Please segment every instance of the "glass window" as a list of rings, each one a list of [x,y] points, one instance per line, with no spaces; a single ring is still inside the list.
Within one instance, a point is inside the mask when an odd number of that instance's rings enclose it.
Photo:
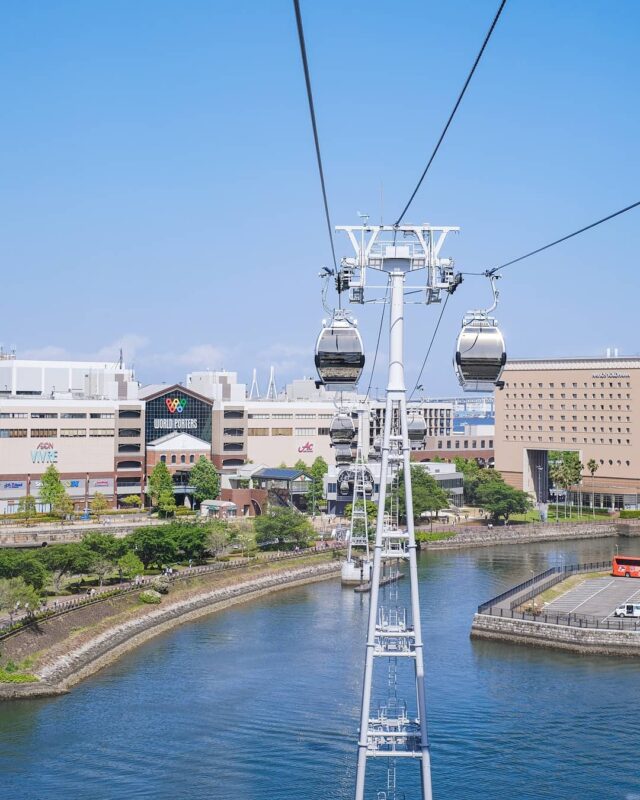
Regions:
[[[30,416],[33,419],[57,419],[59,414],[55,413],[32,412]]]
[[[72,428],[64,429],[64,428],[60,430],[60,436],[67,438],[73,438],[86,437],[86,429],[82,428]]]
[[[89,429],[89,437],[114,437],[115,433],[113,429],[107,428],[97,428],[93,429]]]
[[[162,463],[166,463],[166,455],[161,455],[160,460]]]
[[[121,428],[118,432],[119,437],[124,438],[136,438],[141,436],[141,428]]]
[[[175,454],[171,456],[171,463],[173,464],[177,463],[177,459]]]
[[[31,438],[48,438],[57,436],[57,429],[47,428],[35,428],[31,430]]]
[[[189,458],[190,463],[194,463],[195,461],[195,455],[193,454],[191,454]]]
[[[248,428],[248,436],[269,436],[269,428]]]
[[[134,418],[139,419],[141,416],[141,409],[121,409],[118,415],[120,419],[130,418]]]
[[[87,419],[87,413],[76,412],[64,412],[60,414],[60,419]]]
[[[89,414],[91,419],[114,419],[114,413],[98,412],[93,412]]]
[[[272,428],[271,433],[274,436],[293,436],[293,428]]]
[[[182,464],[186,463],[186,455],[184,454],[183,453],[180,457],[180,461]]]
[[[27,438],[27,429],[5,429],[0,429],[0,438]]]
[[[295,435],[300,436],[311,436],[316,435],[317,432],[315,428],[295,428]]]

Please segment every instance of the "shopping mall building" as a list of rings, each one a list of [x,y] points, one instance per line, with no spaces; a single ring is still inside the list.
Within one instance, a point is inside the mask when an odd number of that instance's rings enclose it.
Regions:
[[[0,361],[0,514],[17,510],[20,499],[28,494],[38,499],[42,475],[50,464],[55,465],[76,508],[83,509],[98,492],[113,504],[131,494],[141,495],[144,490],[144,403],[138,399],[138,386],[131,371],[123,367],[96,362],[29,361],[2,357]]]
[[[530,492],[538,501],[546,502],[549,496],[549,452],[554,451],[576,451],[584,467],[581,485],[573,490],[574,501],[580,491],[582,503],[589,505],[593,491],[596,507],[617,508],[637,508],[640,489],[640,358],[614,357],[589,359],[578,358],[514,360],[508,362],[503,373],[504,388],[495,392],[495,466],[512,485]],[[598,468],[593,478],[585,466],[593,458]]]

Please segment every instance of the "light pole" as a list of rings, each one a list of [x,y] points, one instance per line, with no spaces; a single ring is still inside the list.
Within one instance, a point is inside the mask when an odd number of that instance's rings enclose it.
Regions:
[[[539,513],[542,522],[542,510],[541,506],[543,505],[542,494],[542,476],[543,466],[537,464],[538,478],[538,491]]]

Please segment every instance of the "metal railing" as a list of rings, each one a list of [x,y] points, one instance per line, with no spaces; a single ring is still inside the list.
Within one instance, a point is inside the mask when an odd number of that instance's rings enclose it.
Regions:
[[[527,589],[532,589],[526,596],[519,597],[509,605],[513,608],[534,597],[573,574],[605,569],[611,566],[611,560],[607,561],[595,562],[578,565],[565,565],[552,567],[513,587],[488,601],[478,606],[478,613],[485,613],[494,606],[498,606],[508,599],[519,595]],[[551,578],[545,584],[541,583],[545,578]]]
[[[510,619],[530,621],[541,623],[546,623],[577,628],[586,628],[598,630],[622,630],[640,632],[640,618],[608,618],[603,619],[593,616],[570,613],[546,613],[542,612],[538,614],[516,611],[512,609],[497,608],[493,607],[480,612],[485,615]]]
[[[137,580],[123,583],[94,595],[77,596],[65,601],[54,601],[50,606],[44,607],[12,623],[8,622],[0,625],[0,641],[9,638],[35,623],[54,618],[78,609],[137,591],[145,587],[153,586],[154,580],[159,577],[167,577],[172,582],[183,580],[203,574],[236,570],[249,565],[259,566],[268,563],[299,558],[331,550],[342,550],[344,545],[327,543],[324,549],[311,548],[295,551],[274,552],[258,558],[241,557],[229,562],[219,562],[191,567],[187,567],[173,574],[141,577]]]

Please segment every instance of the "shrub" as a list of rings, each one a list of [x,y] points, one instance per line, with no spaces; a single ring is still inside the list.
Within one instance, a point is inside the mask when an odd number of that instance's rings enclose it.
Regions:
[[[152,590],[146,590],[140,593],[139,598],[142,603],[149,604],[161,604],[161,595],[159,592]]]
[[[620,519],[636,519],[640,518],[640,510],[620,510]]]
[[[28,673],[23,673],[11,671],[6,668],[0,668],[0,683],[29,683],[36,682],[39,680],[35,675]]]
[[[170,579],[163,575],[160,575],[153,578],[151,582],[152,591],[154,591],[160,594],[168,594],[170,589]]]

